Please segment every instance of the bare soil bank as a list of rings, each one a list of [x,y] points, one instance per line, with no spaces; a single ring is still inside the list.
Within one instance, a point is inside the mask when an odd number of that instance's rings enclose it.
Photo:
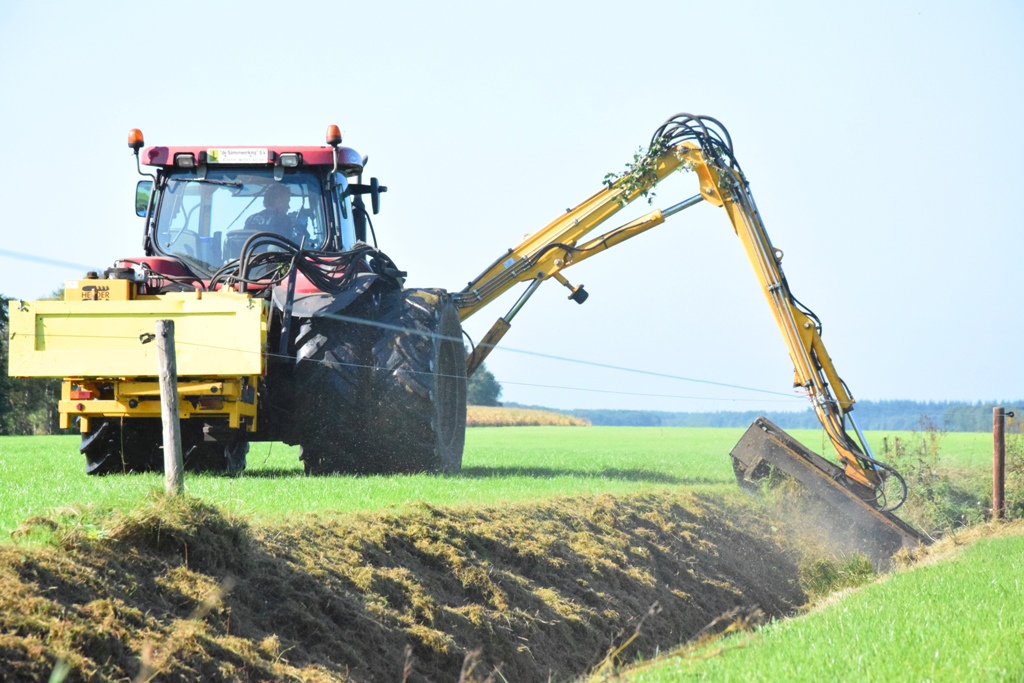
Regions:
[[[68,680],[247,680],[456,681],[473,651],[474,673],[465,680],[482,680],[497,667],[508,681],[567,681],[592,669],[628,638],[656,602],[661,611],[649,615],[623,658],[678,646],[728,610],[760,608],[769,618],[787,615],[804,602],[794,554],[784,549],[769,520],[742,498],[676,492],[622,497],[570,498],[492,508],[444,509],[423,505],[396,514],[316,515],[269,527],[249,526],[195,500],[155,500],[150,507],[85,526],[35,519],[30,528],[52,532],[52,545],[0,545],[0,680],[47,680],[58,661],[71,665]]]

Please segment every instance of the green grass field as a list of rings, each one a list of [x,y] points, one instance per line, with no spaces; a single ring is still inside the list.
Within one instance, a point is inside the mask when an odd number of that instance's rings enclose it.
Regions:
[[[303,475],[296,448],[277,444],[255,444],[249,454],[247,471],[239,478],[210,475],[187,475],[186,490],[207,502],[258,521],[323,510],[350,511],[395,507],[418,501],[447,505],[480,504],[566,494],[622,493],[665,486],[735,486],[728,452],[741,435],[743,429],[575,427],[519,427],[515,428],[475,428],[468,431],[463,473],[449,478],[427,475],[307,478]],[[162,475],[154,474],[96,478],[85,476],[75,436],[0,438],[0,479],[5,487],[0,503],[0,533],[5,537],[25,519],[61,510],[70,514],[133,507],[154,491],[163,490]],[[991,458],[991,440],[987,434],[947,434],[943,440],[943,458],[958,467],[985,467]],[[816,451],[829,455],[830,450],[820,430],[794,430],[792,434]],[[883,437],[916,438],[906,433],[869,433],[869,441],[880,450]]]
[[[186,475],[186,491],[213,505],[260,520],[324,510],[350,511],[388,508],[418,501],[447,505],[480,504],[564,494],[621,493],[654,487],[689,485],[732,485],[732,472],[726,452],[740,435],[740,430],[642,430],[623,428],[518,427],[469,429],[463,472],[453,477],[427,475],[305,478],[296,449],[278,443],[254,445],[248,456],[248,470],[238,478],[209,475]],[[134,507],[153,491],[163,490],[162,474],[98,477],[85,476],[82,457],[77,454],[77,437],[54,437],[7,437],[0,439],[0,478],[6,486],[0,504],[0,533],[7,534],[28,517],[58,510],[79,510],[88,505],[97,510]]]
[[[1024,537],[987,540],[969,547],[957,560],[893,575],[800,618],[777,622],[758,631],[717,641],[707,649],[649,663],[621,672],[622,679],[634,681],[719,680],[841,680],[855,676],[869,680],[1024,680],[1024,619],[1021,571],[1024,566]],[[728,453],[743,429],[571,427],[501,427],[469,429],[463,471],[455,476],[304,477],[296,449],[277,444],[257,444],[249,453],[247,470],[242,476],[186,475],[186,490],[204,502],[258,524],[303,517],[306,513],[396,510],[421,502],[458,508],[568,495],[625,494],[680,488],[734,498],[737,490]],[[0,437],[0,532],[6,540],[25,520],[38,515],[59,515],[73,527],[102,536],[108,511],[142,508],[148,497],[163,490],[162,474],[86,477],[75,437]],[[942,465],[974,477],[983,477],[992,455],[990,434],[944,434],[940,449]],[[881,453],[883,440],[898,437],[910,445],[929,436],[915,433],[868,433],[872,447]],[[817,452],[831,454],[820,431],[795,430],[792,434]],[[46,525],[34,525],[29,536],[18,536],[17,542],[47,541]]]
[[[673,657],[639,667],[621,677],[633,683],[652,683],[696,680],[719,681],[820,681],[843,680],[892,681],[1020,681],[1024,677],[1024,535],[982,540],[965,547],[957,559],[892,575],[805,616],[775,623],[754,634],[743,634],[721,640],[688,656]]]

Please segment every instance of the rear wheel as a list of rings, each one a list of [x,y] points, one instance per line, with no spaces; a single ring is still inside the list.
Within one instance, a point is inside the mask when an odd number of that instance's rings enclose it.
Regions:
[[[388,326],[373,346],[374,371],[372,397],[371,421],[375,464],[381,471],[454,473],[460,470],[465,440],[466,410],[466,357],[459,317],[449,295],[442,290],[411,289],[391,295],[384,303],[379,321]]]
[[[312,318],[303,323],[296,340],[296,363],[292,377],[293,437],[300,445],[300,456],[307,474],[328,474],[334,472],[358,472],[367,470],[366,460],[368,446],[366,414],[371,363],[369,352],[372,328],[359,323],[328,318]],[[361,317],[370,304],[368,303],[345,315]]]
[[[163,468],[162,439],[162,425],[160,419],[144,418],[120,420],[92,420],[89,431],[81,436],[80,453],[86,456],[86,473],[92,475],[156,471]]]

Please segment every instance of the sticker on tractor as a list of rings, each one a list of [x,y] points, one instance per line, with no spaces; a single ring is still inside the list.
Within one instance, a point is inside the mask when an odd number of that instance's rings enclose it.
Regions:
[[[207,159],[208,163],[230,164],[248,164],[269,163],[269,150],[265,148],[220,148],[220,149],[207,149]]]
[[[90,285],[81,287],[81,296],[82,300],[110,300],[110,290],[109,286],[95,285]]]

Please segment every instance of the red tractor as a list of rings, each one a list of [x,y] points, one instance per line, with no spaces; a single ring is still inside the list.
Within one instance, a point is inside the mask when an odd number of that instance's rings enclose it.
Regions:
[[[384,188],[374,179],[362,184],[363,158],[343,145],[337,127],[331,127],[324,147],[283,146],[259,148],[145,147],[141,132],[133,129],[128,141],[149,179],[138,184],[136,210],[145,221],[144,256],[118,260],[111,269],[69,282],[63,302],[22,302],[21,310],[47,342],[23,347],[13,325],[11,374],[50,374],[66,378],[60,409],[63,426],[79,423],[87,470],[91,475],[162,468],[160,412],[150,340],[154,319],[176,320],[184,462],[189,469],[241,471],[250,441],[279,441],[299,445],[306,472],[458,471],[461,464],[465,430],[466,356],[459,316],[450,296],[442,290],[403,289],[403,273],[376,245],[365,196],[376,215]],[[104,344],[82,343],[87,337],[104,337]]]

